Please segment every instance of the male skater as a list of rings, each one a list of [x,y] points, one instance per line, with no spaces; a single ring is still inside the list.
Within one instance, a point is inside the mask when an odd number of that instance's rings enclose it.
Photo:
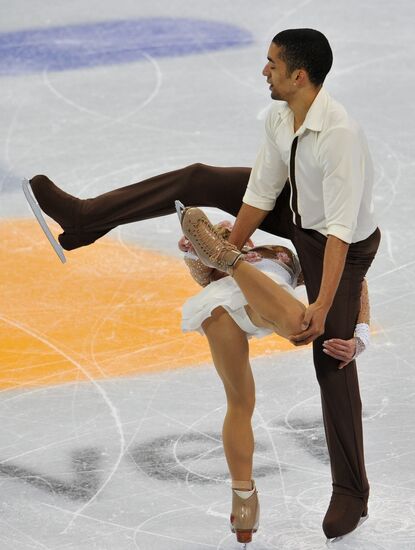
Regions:
[[[291,239],[297,250],[303,270],[310,305],[306,311],[303,333],[292,337],[293,342],[300,345],[313,341],[314,362],[321,393],[323,416],[333,481],[333,495],[323,522],[323,530],[328,538],[339,537],[353,530],[366,515],[369,489],[364,463],[361,406],[356,366],[354,360],[344,369],[338,370],[338,361],[323,352],[323,342],[333,337],[348,339],[352,337],[358,313],[361,284],[378,248],[380,235],[373,217],[372,197],[373,177],[372,165],[365,139],[359,127],[350,118],[344,108],[330,97],[322,85],[332,65],[332,53],[328,41],[320,32],[309,29],[293,29],[276,34],[270,46],[267,63],[263,71],[271,90],[271,98],[285,101],[271,109],[266,124],[266,139],[251,174],[249,168],[220,168],[196,164],[109,192],[92,199],[81,200],[62,191],[45,176],[35,176],[29,184],[42,210],[60,224],[64,231],[58,239],[66,251],[90,244],[118,225],[173,213],[176,198],[187,206],[191,205],[216,207],[238,216],[229,241],[240,247],[257,227],[276,235]]]

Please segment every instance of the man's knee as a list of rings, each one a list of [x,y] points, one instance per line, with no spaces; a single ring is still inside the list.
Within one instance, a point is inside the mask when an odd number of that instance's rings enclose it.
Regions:
[[[186,167],[186,171],[190,180],[192,180],[201,176],[202,176],[208,172],[209,167],[206,165],[202,163],[195,163]]]

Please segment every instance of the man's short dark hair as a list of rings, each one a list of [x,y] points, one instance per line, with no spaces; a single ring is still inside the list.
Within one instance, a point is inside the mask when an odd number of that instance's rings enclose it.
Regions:
[[[295,69],[303,69],[307,71],[311,83],[317,86],[322,84],[333,63],[333,54],[329,43],[326,37],[320,32],[316,30],[305,28],[299,29],[291,29],[285,30],[279,33],[273,38],[272,42],[282,48],[280,55],[281,60],[285,62],[287,66],[287,71],[290,75]]]

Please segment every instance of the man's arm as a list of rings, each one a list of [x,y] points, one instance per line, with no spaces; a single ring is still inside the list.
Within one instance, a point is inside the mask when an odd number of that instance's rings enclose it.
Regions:
[[[349,248],[349,244],[338,238],[333,235],[328,235],[324,256],[322,280],[318,297],[316,303],[324,307],[327,311],[330,309],[337,291],[340,280],[343,273],[347,254]]]
[[[325,322],[328,313],[332,305],[343,272],[349,244],[332,235],[328,235],[324,256],[322,279],[319,294],[316,301],[309,306],[306,310],[302,326],[303,330],[300,334],[294,335],[289,339],[296,345],[304,345],[308,344],[324,333]]]
[[[262,222],[269,212],[243,203],[240,209],[228,240],[238,248],[241,249]]]
[[[331,307],[342,275],[349,246],[352,240],[356,225],[365,183],[365,159],[363,149],[359,137],[353,129],[344,127],[336,127],[321,138],[317,155],[323,171],[323,180],[322,184],[324,207],[328,235],[324,257],[323,272],[319,295],[315,303],[311,304],[304,314],[304,331],[291,339],[297,345],[306,345],[324,333],[324,327],[327,314]]]
[[[280,152],[275,141],[275,119],[280,120],[276,110],[272,108],[267,117],[265,128],[265,139],[255,161],[243,199],[243,202],[238,214],[228,241],[233,244],[239,249],[243,247],[253,232],[257,229],[269,212],[273,210],[277,199],[283,188],[288,176],[288,168],[282,160]]]

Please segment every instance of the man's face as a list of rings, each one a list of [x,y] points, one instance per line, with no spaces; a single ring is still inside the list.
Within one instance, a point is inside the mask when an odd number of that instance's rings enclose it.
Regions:
[[[281,60],[279,56],[282,48],[272,42],[268,52],[268,61],[261,73],[266,77],[267,81],[270,85],[271,95],[272,99],[279,100],[288,101],[289,99],[296,90],[293,84],[295,80],[294,75],[295,71],[289,76],[287,76],[287,67],[284,61]]]

